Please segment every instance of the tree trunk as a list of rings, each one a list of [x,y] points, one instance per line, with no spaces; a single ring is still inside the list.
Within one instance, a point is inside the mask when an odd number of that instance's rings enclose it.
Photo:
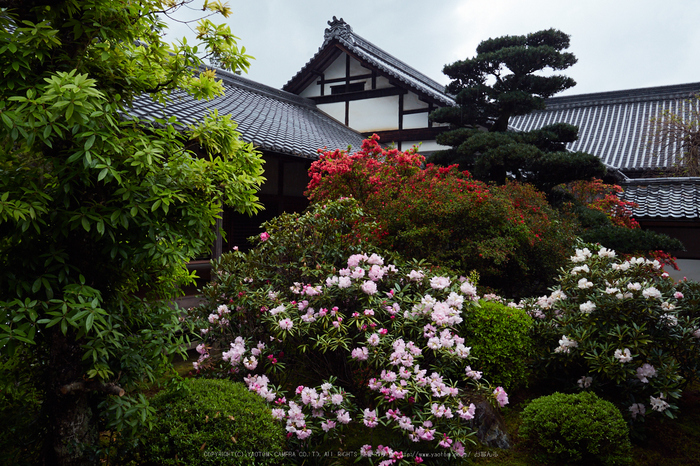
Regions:
[[[82,349],[70,332],[65,337],[56,326],[49,338],[51,342],[48,368],[46,393],[44,410],[48,419],[48,435],[44,447],[44,464],[49,465],[82,465],[95,464],[91,449],[97,444],[98,436],[95,419],[90,403],[90,392],[82,390],[72,391],[66,394],[61,393],[61,387],[82,380],[83,373],[82,360]]]

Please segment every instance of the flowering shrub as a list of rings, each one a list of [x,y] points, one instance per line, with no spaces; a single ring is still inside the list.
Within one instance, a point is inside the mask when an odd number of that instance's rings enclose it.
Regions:
[[[595,245],[588,245],[577,250],[565,272],[559,279],[559,285],[550,295],[523,303],[528,312],[535,318],[535,335],[538,347],[542,349],[541,359],[546,361],[545,373],[560,380],[562,389],[577,387],[581,390],[593,390],[617,404],[629,419],[639,421],[651,414],[663,414],[673,419],[682,387],[698,379],[700,364],[700,322],[696,312],[657,262],[642,258],[618,259],[614,251]]]
[[[613,465],[630,464],[631,445],[629,438],[628,428],[619,410],[611,403],[601,399],[592,393],[567,394],[556,393],[533,400],[523,411],[520,434],[532,444],[537,452],[537,459],[546,464],[590,464]]]
[[[637,208],[637,204],[633,202],[621,200],[617,195],[624,190],[618,185],[607,184],[599,179],[595,178],[592,180],[580,180],[572,182],[566,185],[565,189],[571,193],[577,201],[581,202],[585,207],[604,213],[613,225],[631,229],[635,229],[639,228],[639,224],[632,216],[632,209]]]
[[[361,150],[353,154],[341,150],[321,152],[319,160],[312,164],[307,194],[312,202],[324,202],[346,196],[356,199],[370,218],[378,223],[379,229],[372,240],[380,246],[412,258],[423,259],[466,273],[475,270],[479,272],[481,284],[511,295],[524,296],[547,287],[568,255],[573,238],[572,230],[547,203],[543,195],[530,186],[514,183],[499,187],[492,187],[471,178],[468,172],[460,172],[456,166],[440,167],[425,163],[425,158],[414,151],[383,150],[374,136],[364,142]]]
[[[390,262],[377,253],[354,253],[341,262],[333,261],[331,241],[315,263],[304,253],[313,241],[297,235],[310,224],[327,231],[334,215],[326,215],[319,204],[281,230],[272,224],[265,225],[269,237],[248,253],[233,252],[217,264],[216,280],[205,292],[208,302],[197,311],[202,342],[197,348],[201,356],[194,367],[201,376],[238,378],[271,405],[271,416],[284,425],[291,443],[303,448],[323,449],[324,442],[349,429],[388,429],[396,439],[393,448],[375,444],[356,445],[360,455],[378,457],[382,464],[411,463],[422,460],[407,453],[438,450],[451,458],[463,455],[474,434],[471,424],[476,408],[472,400],[487,398],[497,407],[509,403],[505,389],[488,385],[462,336],[464,318],[478,305],[477,289],[469,279],[461,279],[418,262],[408,263],[396,258]],[[275,259],[293,249],[299,258],[275,270]],[[346,209],[353,212],[354,200],[328,203],[326,210]],[[335,241],[335,252],[349,247],[345,241]],[[289,273],[294,265],[301,271],[296,274]]]
[[[618,185],[607,184],[596,178],[590,181],[581,180],[558,186],[560,192],[569,193],[574,202],[566,202],[563,207],[565,211],[576,216],[580,227],[579,235],[585,242],[603,244],[621,254],[646,257],[679,270],[675,257],[666,251],[685,251],[684,245],[677,239],[649,230],[641,230],[639,224],[633,217],[633,209],[638,207],[636,203],[622,200],[617,196],[624,190]]]

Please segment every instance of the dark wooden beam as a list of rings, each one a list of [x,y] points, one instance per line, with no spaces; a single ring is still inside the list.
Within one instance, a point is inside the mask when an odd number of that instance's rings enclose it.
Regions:
[[[326,78],[323,82],[327,84],[338,83],[347,83],[348,81],[352,81],[365,79],[369,79],[373,77],[373,74],[364,74],[362,75],[358,75],[339,78],[327,79]],[[316,84],[321,84],[320,79]]]
[[[385,142],[416,141],[421,141],[434,140],[437,135],[449,129],[448,127],[435,127],[433,128],[423,128],[398,130],[378,131],[367,132],[362,134],[366,137],[376,134],[380,136],[380,141]]]
[[[369,90],[358,92],[321,96],[309,97],[309,99],[314,101],[317,104],[345,102],[390,96],[407,94],[409,92],[405,89],[397,88],[385,88],[383,89]]]

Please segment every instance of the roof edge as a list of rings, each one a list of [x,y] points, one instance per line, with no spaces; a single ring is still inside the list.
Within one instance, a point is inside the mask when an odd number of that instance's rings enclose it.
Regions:
[[[612,91],[583,94],[569,96],[551,97],[545,101],[548,108],[564,107],[596,104],[601,104],[613,102],[629,102],[651,100],[658,100],[670,97],[691,97],[696,94],[700,93],[700,82],[690,83],[662,86],[659,86]]]

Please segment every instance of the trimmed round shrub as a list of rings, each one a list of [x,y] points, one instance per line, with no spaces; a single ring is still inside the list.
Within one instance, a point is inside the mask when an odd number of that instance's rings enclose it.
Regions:
[[[592,392],[583,392],[576,394],[563,394],[559,392],[533,400],[522,412],[522,424],[520,428],[520,435],[529,441],[535,449],[538,460],[548,464],[591,464],[614,465],[630,464],[631,460],[631,447],[628,428],[619,410],[611,403],[601,399]]]
[[[471,347],[471,353],[479,362],[479,367],[485,377],[494,385],[501,385],[507,390],[526,384],[528,362],[532,349],[532,340],[530,334],[533,323],[532,319],[524,310],[506,306],[498,302],[481,300],[479,307],[475,307],[463,313],[463,322],[465,345]]]
[[[182,388],[162,392],[152,399],[152,406],[156,408],[156,416],[153,429],[141,438],[144,445],[140,464],[155,465],[187,465],[280,464],[284,463],[283,448],[285,443],[283,428],[274,422],[269,409],[261,398],[247,390],[244,384],[225,380],[197,379],[187,379]]]

